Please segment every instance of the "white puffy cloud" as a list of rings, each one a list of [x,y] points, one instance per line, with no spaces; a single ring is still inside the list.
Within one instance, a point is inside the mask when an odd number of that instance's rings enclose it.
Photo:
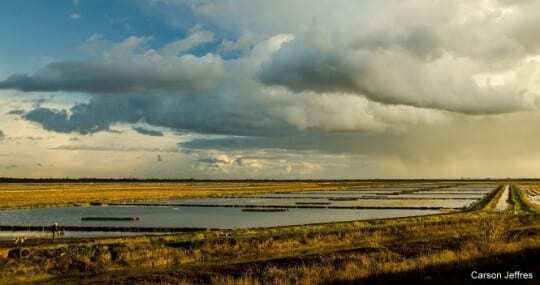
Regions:
[[[272,59],[264,64],[260,77],[266,84],[284,86],[296,92],[311,91],[322,93],[353,93],[384,104],[405,105],[474,114],[501,113],[536,109],[539,89],[534,86],[523,84],[525,80],[509,81],[497,85],[479,84],[475,79],[482,74],[489,74],[500,71],[503,66],[505,72],[517,69],[531,56],[537,55],[539,51],[536,41],[532,41],[530,25],[521,24],[531,8],[526,5],[520,8],[504,6],[495,1],[466,1],[440,2],[419,1],[389,1],[373,10],[371,16],[337,19],[330,15],[321,16],[275,54]]]
[[[291,94],[287,90],[275,89],[265,97],[266,102],[270,107],[271,112],[276,116],[284,119],[290,124],[304,130],[314,130],[332,132],[372,132],[379,133],[406,129],[408,125],[427,124],[440,124],[450,121],[451,117],[444,113],[436,110],[411,107],[403,105],[386,105],[370,101],[366,98],[348,94],[317,94],[309,93]]]
[[[118,43],[109,44],[100,37],[95,35],[89,38],[84,47],[86,50],[95,52],[98,56],[90,60],[82,61],[64,61],[52,63],[37,71],[33,75],[19,74],[12,75],[0,82],[0,89],[15,89],[23,91],[55,91],[101,93],[118,93],[164,91],[198,91],[210,89],[224,76],[224,62],[219,56],[210,53],[200,57],[185,53],[196,46],[211,40],[212,36],[209,32],[198,29],[194,29],[191,34],[181,40],[170,43],[157,50],[146,47],[151,38],[131,36]]]

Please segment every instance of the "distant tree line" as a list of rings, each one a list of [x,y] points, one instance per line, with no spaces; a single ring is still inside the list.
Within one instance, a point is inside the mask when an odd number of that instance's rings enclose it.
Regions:
[[[22,178],[0,177],[0,183],[112,183],[127,182],[170,183],[174,182],[181,183],[191,182],[195,183],[214,182],[250,182],[254,183],[261,182],[272,182],[277,183],[281,182],[285,183],[298,182],[402,182],[439,182],[443,181],[452,182],[486,182],[491,181],[495,182],[500,181],[538,181],[540,178],[471,178],[449,179],[445,178],[435,179],[420,179],[416,178],[406,179],[328,179],[197,179],[193,178],[177,179],[143,178],[94,178],[90,177],[84,178]]]

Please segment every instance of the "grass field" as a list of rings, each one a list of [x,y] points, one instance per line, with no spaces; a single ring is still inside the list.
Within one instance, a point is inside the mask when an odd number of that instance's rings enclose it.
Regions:
[[[308,182],[286,183],[264,182],[243,183],[239,182],[225,183],[221,182],[217,183],[206,182],[190,183],[111,183],[0,183],[0,208],[44,207],[74,204],[74,203],[107,202],[144,201],[200,197],[216,197],[228,195],[249,194],[285,191],[323,190],[336,190],[345,187],[352,187],[365,186],[371,183],[366,183]]]
[[[517,270],[539,273],[540,265],[536,262],[540,255],[540,218],[536,208],[532,207],[524,194],[524,190],[536,185],[512,185],[507,210],[496,212],[495,207],[501,197],[502,187],[467,211],[431,216],[259,229],[186,233],[172,235],[80,240],[37,241],[25,245],[30,255],[25,258],[10,258],[8,253],[14,249],[10,243],[0,244],[0,284],[8,284],[22,282],[78,284],[189,284],[193,283],[206,284],[385,284],[406,282],[412,284],[478,284],[469,279],[472,270]],[[213,183],[192,185],[187,184],[100,184],[96,190],[89,186],[54,184],[54,188],[46,185],[33,185],[31,190],[16,184],[2,189],[10,198],[18,197],[16,207],[30,207],[65,203],[60,196],[46,197],[23,203],[22,196],[47,190],[64,190],[69,202],[141,200],[180,197],[292,190],[291,184],[273,183],[250,184],[232,183],[217,187]],[[293,183],[298,189],[338,189],[354,186],[336,182],[322,183]],[[14,207],[2,194],[2,207]],[[520,280],[519,284],[537,284],[536,280]],[[357,183],[355,188],[366,184]]]

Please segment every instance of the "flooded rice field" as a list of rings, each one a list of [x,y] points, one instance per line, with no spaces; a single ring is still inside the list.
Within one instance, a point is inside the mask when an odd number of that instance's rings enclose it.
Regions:
[[[252,195],[191,199],[181,199],[165,201],[155,201],[144,203],[113,203],[105,205],[23,209],[13,209],[0,211],[0,225],[4,230],[10,226],[29,227],[37,238],[41,235],[35,229],[43,226],[42,234],[47,235],[45,228],[57,223],[63,230],[64,237],[86,237],[140,234],[149,229],[165,228],[176,229],[230,229],[260,227],[269,227],[375,219],[427,215],[459,210],[473,205],[495,189],[497,185],[469,185],[465,186],[435,185],[431,187],[421,186],[355,188],[318,191],[268,193]],[[21,234],[21,229],[15,232],[2,232],[0,240]],[[138,229],[140,233],[134,233],[129,229]]]
[[[276,198],[271,196],[267,197],[239,198],[240,197],[228,198],[215,198],[193,199],[175,200],[164,203],[164,205],[186,206],[195,205],[218,206],[233,206],[238,207],[247,206],[251,207],[264,206],[281,206],[285,207],[310,206],[324,208],[351,208],[374,207],[383,207],[422,208],[426,207],[437,208],[460,208],[468,206],[477,201],[477,199],[461,199],[457,200],[445,199],[396,199],[393,197],[362,198],[348,195],[346,196],[326,196],[319,199],[299,198],[290,198],[284,197]],[[331,198],[341,198],[337,200]]]
[[[291,209],[281,212],[243,212],[241,208],[213,207],[172,207],[138,206],[92,206],[88,207],[69,207],[13,210],[1,211],[0,216],[2,223],[11,224],[34,225],[32,226],[50,225],[56,222],[64,226],[96,227],[100,226],[137,227],[161,227],[216,228],[220,229],[281,226],[303,224],[320,223],[398,217],[437,213],[439,211],[411,210],[402,210],[396,209],[384,210],[318,209]],[[139,221],[82,221],[81,218],[86,216],[139,216]]]

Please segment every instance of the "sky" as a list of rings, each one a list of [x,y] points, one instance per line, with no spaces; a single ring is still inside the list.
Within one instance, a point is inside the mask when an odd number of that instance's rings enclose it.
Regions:
[[[94,0],[22,1],[10,0],[0,3],[0,177],[98,177],[232,179],[449,178],[539,177],[540,161],[540,2],[531,0],[434,1],[430,0],[287,0]]]

